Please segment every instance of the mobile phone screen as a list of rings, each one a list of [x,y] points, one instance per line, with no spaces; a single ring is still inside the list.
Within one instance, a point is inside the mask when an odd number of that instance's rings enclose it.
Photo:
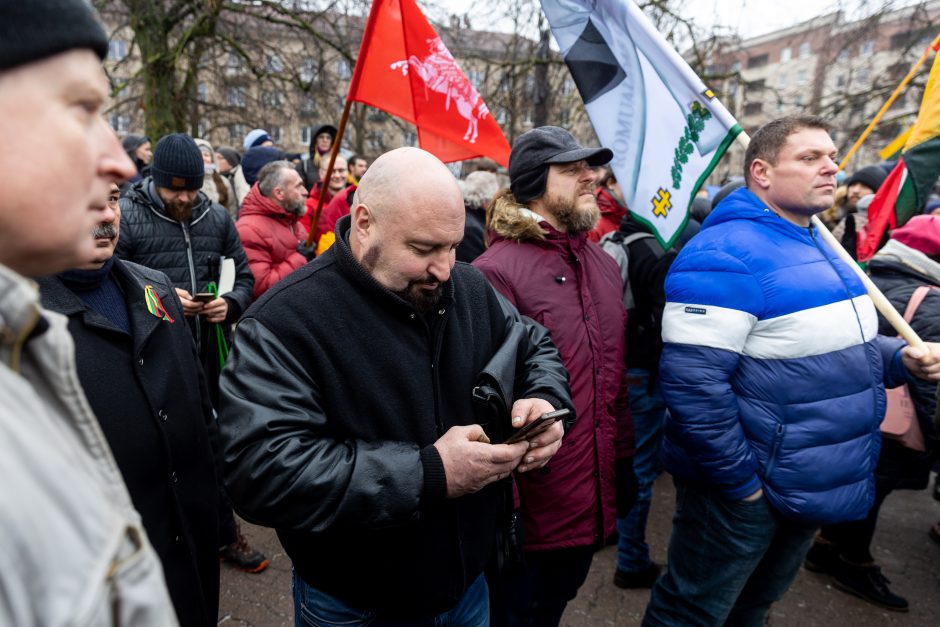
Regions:
[[[556,422],[568,416],[570,411],[566,409],[562,409],[543,414],[537,419],[519,429],[504,442],[506,444],[511,444],[535,437],[543,432]]]

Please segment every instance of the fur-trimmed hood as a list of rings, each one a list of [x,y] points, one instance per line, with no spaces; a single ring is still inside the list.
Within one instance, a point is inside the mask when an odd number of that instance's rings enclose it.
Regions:
[[[524,205],[517,202],[511,191],[507,188],[497,193],[487,210],[487,230],[505,239],[516,241],[537,240],[545,240],[549,232],[538,224],[544,219]]]

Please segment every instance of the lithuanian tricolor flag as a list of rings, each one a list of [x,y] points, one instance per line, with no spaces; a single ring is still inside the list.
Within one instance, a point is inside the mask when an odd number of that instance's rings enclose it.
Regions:
[[[857,238],[858,261],[868,261],[877,251],[885,232],[902,225],[921,210],[925,203],[927,195],[940,174],[940,54],[934,60],[922,101],[917,120],[911,130],[897,164],[877,192],[869,208],[869,222]],[[940,45],[935,41],[934,50],[940,49]]]

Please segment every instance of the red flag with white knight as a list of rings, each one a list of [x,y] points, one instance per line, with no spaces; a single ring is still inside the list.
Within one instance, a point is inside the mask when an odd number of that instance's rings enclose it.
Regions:
[[[348,98],[380,109],[414,124],[417,128],[420,146],[446,162],[486,156],[507,167],[510,150],[509,143],[477,91],[460,69],[441,39],[413,0],[374,0],[363,38]]]

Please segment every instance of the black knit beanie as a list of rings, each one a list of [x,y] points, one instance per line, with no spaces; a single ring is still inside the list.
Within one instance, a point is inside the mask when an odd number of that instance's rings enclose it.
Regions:
[[[178,133],[165,136],[159,140],[154,150],[151,165],[151,173],[154,184],[158,187],[179,191],[184,190],[200,190],[204,180],[204,164],[201,152],[192,137],[183,133]]]
[[[851,176],[845,183],[847,187],[857,182],[863,184],[874,192],[877,192],[887,176],[885,170],[875,164],[861,169]]]
[[[95,12],[87,0],[3,0],[0,4],[0,70],[8,69],[50,57],[76,48],[90,48],[103,60],[108,50],[108,37]]]

